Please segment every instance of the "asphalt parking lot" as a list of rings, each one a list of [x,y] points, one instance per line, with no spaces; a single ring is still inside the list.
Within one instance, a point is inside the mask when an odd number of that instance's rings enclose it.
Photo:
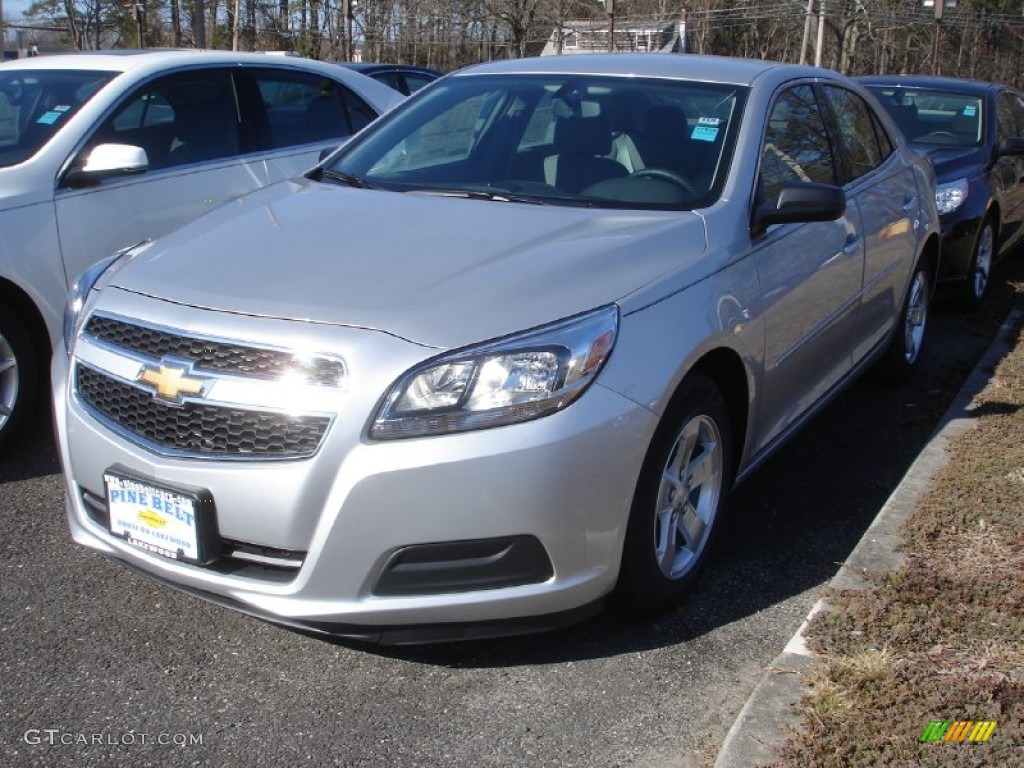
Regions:
[[[848,391],[738,490],[722,549],[698,591],[678,612],[654,622],[637,623],[609,614],[561,631],[525,638],[406,649],[387,649],[324,641],[269,625],[171,591],[71,543],[63,513],[62,488],[47,415],[39,415],[30,442],[0,460],[0,568],[0,766],[127,765],[556,766],[708,766],[759,675],[788,640],[904,473],[1008,309],[1006,280],[1024,280],[1024,260],[1019,255],[996,270],[991,297],[980,312],[964,315],[942,304],[934,309],[925,368],[908,387],[889,389],[863,380]]]

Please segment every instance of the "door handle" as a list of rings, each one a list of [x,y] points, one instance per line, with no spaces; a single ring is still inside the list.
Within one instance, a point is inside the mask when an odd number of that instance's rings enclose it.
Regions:
[[[904,202],[902,206],[904,212],[909,213],[917,207],[917,196],[910,196],[905,198]]]
[[[847,255],[852,255],[860,251],[861,239],[859,236],[852,235],[848,237],[843,249],[843,253]]]

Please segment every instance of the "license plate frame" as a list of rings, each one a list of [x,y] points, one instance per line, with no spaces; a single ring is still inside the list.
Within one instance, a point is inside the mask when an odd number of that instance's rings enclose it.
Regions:
[[[104,472],[105,498],[108,514],[108,529],[112,535],[140,549],[170,560],[202,565],[212,562],[220,554],[213,497],[208,490],[164,482],[143,476],[118,465],[114,465]]]

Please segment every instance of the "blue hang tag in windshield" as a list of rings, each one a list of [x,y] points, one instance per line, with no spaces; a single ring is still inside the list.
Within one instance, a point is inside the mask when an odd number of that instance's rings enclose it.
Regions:
[[[36,122],[39,124],[52,125],[61,117],[63,113],[55,110],[50,110],[41,115]]]
[[[696,125],[693,130],[690,137],[693,140],[712,142],[716,140],[719,129],[717,126],[703,125]]]

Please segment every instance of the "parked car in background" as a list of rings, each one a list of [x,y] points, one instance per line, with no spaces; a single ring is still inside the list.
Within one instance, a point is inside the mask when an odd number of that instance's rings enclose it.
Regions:
[[[1024,223],[1024,95],[1008,87],[992,83],[944,78],[893,75],[860,78],[861,83],[871,90],[894,119],[912,146],[928,153],[935,165],[938,182],[937,201],[942,223],[943,241],[940,281],[955,283],[967,306],[978,306],[985,294],[994,262],[1020,242]]]
[[[712,549],[730,490],[859,373],[878,363],[893,377],[909,376],[920,360],[939,242],[933,171],[858,85],[825,69],[714,57],[619,54],[504,61],[454,72],[375,122],[308,175],[256,192],[161,239],[125,251],[83,275],[68,305],[65,354],[54,355],[53,386],[73,539],[194,594],[284,624],[387,643],[514,633],[550,627],[591,614],[610,593],[643,614],[672,607],[694,583]],[[623,133],[637,150],[630,167],[611,157]]]
[[[226,201],[314,166],[325,148],[332,148],[402,99],[393,91],[356,73],[326,64],[288,57],[213,52],[149,51],[119,54],[87,54],[41,57],[6,63],[0,70],[0,445],[10,442],[31,408],[39,386],[46,382],[51,339],[59,341],[63,305],[71,281],[91,264],[145,238],[160,235]]]
[[[344,66],[387,85],[408,96],[444,75],[440,72],[429,68],[410,65],[362,62],[338,62]]]

